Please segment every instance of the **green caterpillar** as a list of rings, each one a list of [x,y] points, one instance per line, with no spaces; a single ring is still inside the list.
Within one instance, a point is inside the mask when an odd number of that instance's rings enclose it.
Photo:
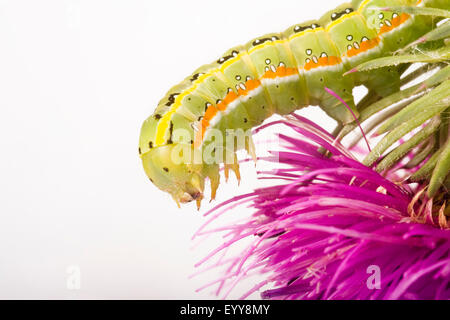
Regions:
[[[354,115],[358,116],[351,90],[358,85],[363,85],[381,97],[399,89],[401,71],[399,67],[384,68],[368,73],[354,73],[343,76],[345,72],[368,60],[388,55],[410,43],[436,26],[430,16],[413,16],[406,13],[385,11],[378,9],[388,6],[421,6],[450,9],[450,0],[354,0],[324,14],[320,19],[294,25],[283,32],[266,35],[229,50],[215,62],[201,67],[179,84],[173,87],[159,103],[154,113],[143,123],[139,145],[139,152],[146,174],[157,187],[171,194],[177,204],[196,200],[199,205],[203,196],[205,177],[211,180],[211,198],[214,198],[219,182],[219,163],[224,163],[226,177],[230,168],[239,176],[238,164],[235,160],[235,151],[241,147],[233,145],[231,149],[225,145],[229,129],[240,129],[246,131],[260,124],[274,113],[284,115],[306,106],[317,105],[340,124],[344,125],[354,120]],[[212,154],[232,161],[206,162],[201,154],[200,161],[193,160],[200,150],[208,150]],[[324,87],[330,88],[346,101],[352,112],[334,97],[325,92]],[[243,146],[253,155],[253,147],[250,139]],[[213,132],[220,132],[224,138],[221,142]],[[174,155],[186,160],[175,160]]]

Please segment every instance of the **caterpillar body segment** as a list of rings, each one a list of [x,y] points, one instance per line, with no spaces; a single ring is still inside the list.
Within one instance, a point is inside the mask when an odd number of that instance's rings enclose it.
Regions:
[[[401,70],[396,67],[388,67],[366,72],[343,74],[370,59],[390,55],[397,50],[414,41],[434,27],[436,22],[429,16],[414,16],[400,12],[382,11],[378,8],[393,6],[425,6],[448,9],[450,5],[450,0],[356,0],[351,3],[346,3],[326,13],[319,19],[297,24],[280,33],[267,34],[230,49],[215,61],[196,70],[179,84],[173,87],[159,103],[154,113],[143,123],[139,145],[139,152],[147,175],[156,186],[171,194],[177,204],[194,200],[199,204],[203,197],[205,178],[210,178],[213,199],[219,184],[219,164],[224,163],[226,177],[229,169],[240,175],[235,153],[237,149],[244,148],[254,155],[254,149],[250,136],[245,136],[244,144],[226,143],[237,138],[229,133],[229,128],[247,132],[275,113],[283,115],[309,105],[318,105],[331,117],[341,124],[346,124],[354,120],[354,115],[358,116],[351,90],[358,85],[363,85],[380,96],[384,96],[399,88]],[[351,108],[352,113],[338,100],[324,91],[325,86],[339,94]]]

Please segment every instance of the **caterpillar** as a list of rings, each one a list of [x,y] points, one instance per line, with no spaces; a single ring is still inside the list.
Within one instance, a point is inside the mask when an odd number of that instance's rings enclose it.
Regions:
[[[399,67],[383,68],[372,72],[344,74],[359,64],[378,57],[390,55],[432,29],[436,23],[430,16],[415,16],[400,12],[386,11],[379,9],[388,6],[421,6],[450,9],[450,0],[354,0],[326,13],[319,19],[297,24],[280,33],[267,34],[230,49],[214,62],[200,67],[183,81],[170,89],[159,103],[154,112],[142,125],[139,143],[139,154],[148,177],[158,188],[169,193],[178,205],[195,200],[198,206],[203,198],[206,178],[211,181],[211,199],[215,198],[220,179],[219,165],[223,163],[226,177],[230,168],[240,178],[239,167],[234,152],[243,147],[254,157],[254,147],[250,137],[242,144],[229,146],[224,142],[234,138],[231,129],[245,132],[258,125],[275,113],[285,115],[310,105],[317,105],[340,124],[346,125],[359,115],[351,90],[356,86],[363,85],[381,97],[399,89],[401,72]],[[325,87],[334,91],[348,104],[349,109],[337,99],[326,92]],[[205,161],[203,153],[206,149],[216,161]],[[219,140],[217,132],[225,138]],[[200,152],[199,161],[194,160]]]

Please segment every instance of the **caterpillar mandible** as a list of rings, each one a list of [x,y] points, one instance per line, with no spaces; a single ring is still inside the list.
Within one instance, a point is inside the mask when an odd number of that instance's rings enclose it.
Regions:
[[[159,103],[154,113],[142,125],[139,146],[139,153],[147,176],[158,188],[169,193],[178,204],[196,200],[198,206],[203,198],[205,178],[209,178],[211,182],[211,199],[214,199],[219,183],[219,164],[224,163],[226,176],[229,169],[233,170],[239,178],[239,168],[234,156],[238,148],[246,148],[249,153],[254,153],[251,138],[240,145],[231,144],[231,148],[225,143],[230,135],[230,128],[245,131],[259,125],[274,113],[284,115],[309,105],[318,105],[332,118],[342,125],[354,120],[352,113],[358,116],[352,93],[354,86],[363,85],[382,97],[399,88],[401,71],[397,68],[385,68],[369,73],[358,73],[342,76],[345,72],[370,59],[388,55],[411,42],[432,29],[436,25],[430,16],[413,16],[406,13],[383,11],[376,9],[388,6],[422,6],[450,9],[450,0],[354,0],[328,12],[319,19],[297,24],[280,33],[268,34],[250,41],[246,44],[232,48],[212,63],[201,67],[179,84],[173,87]],[[339,94],[350,107],[352,112],[335,98],[325,92],[325,86]],[[204,154],[205,149],[216,161],[205,161]],[[222,134],[223,139],[217,139],[217,132]]]

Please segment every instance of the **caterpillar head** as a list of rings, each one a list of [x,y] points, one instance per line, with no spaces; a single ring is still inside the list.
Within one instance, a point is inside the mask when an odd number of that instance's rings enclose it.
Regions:
[[[219,182],[219,172],[218,168],[199,164],[185,163],[174,157],[174,152],[178,146],[175,143],[154,148],[141,155],[143,166],[146,173],[150,180],[160,189],[170,194],[177,204],[190,202],[195,200],[199,208],[201,201],[204,197],[204,186],[205,178],[210,177],[212,193],[211,198],[214,198]]]

